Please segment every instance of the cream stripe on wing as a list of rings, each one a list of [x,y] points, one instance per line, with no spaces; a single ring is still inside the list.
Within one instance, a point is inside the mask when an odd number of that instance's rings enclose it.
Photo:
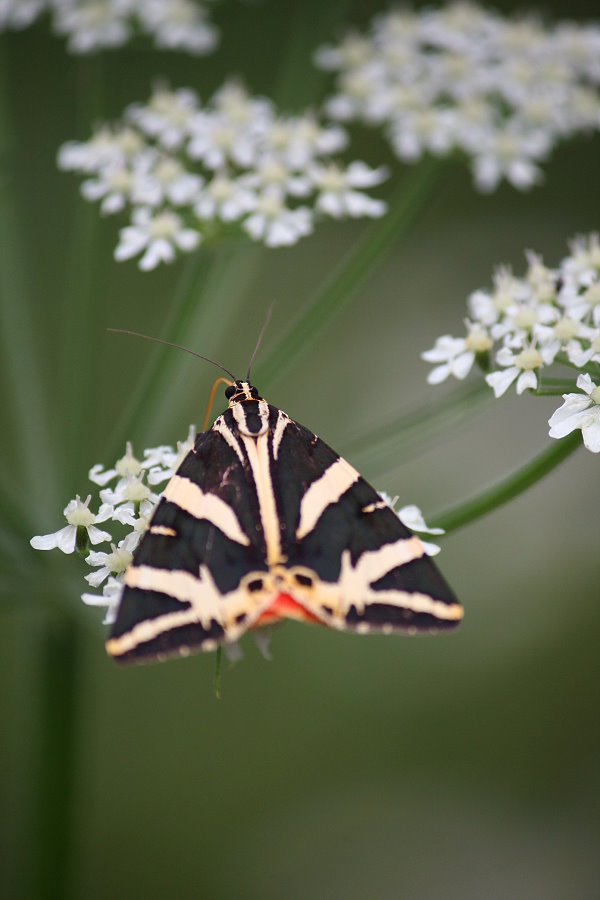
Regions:
[[[274,459],[277,460],[280,445],[286,428],[290,420],[288,416],[283,411],[279,410],[276,425],[273,432],[272,445],[272,450]]]
[[[225,422],[223,416],[219,416],[215,421],[212,427],[212,430],[221,435],[228,445],[233,449],[242,465],[244,465],[244,457],[239,443],[233,432]]]
[[[307,535],[314,527],[327,507],[338,502],[340,498],[359,478],[359,473],[341,457],[329,466],[322,476],[311,484],[301,500],[299,523],[296,532],[296,538],[300,539]]]
[[[211,493],[205,493],[199,486],[189,479],[175,474],[168,483],[163,495],[168,500],[198,519],[205,519],[218,528],[230,539],[245,546],[249,546],[250,540],[242,529],[234,511],[227,503],[217,496]]]
[[[221,616],[219,601],[220,595],[213,590],[210,584],[183,570],[173,570],[156,568],[152,566],[143,565],[139,566],[132,565],[125,571],[124,582],[128,587],[158,592],[166,595],[183,603],[190,603],[194,610],[195,620],[201,622],[204,627],[208,627],[212,618],[220,622]]]
[[[376,582],[394,568],[404,565],[423,556],[425,552],[424,547],[420,539],[414,535],[384,545],[376,550],[362,552],[356,563],[354,569],[354,577],[366,585]]]
[[[277,512],[270,468],[268,432],[255,439],[241,435],[251,467],[259,505],[261,522],[265,539],[267,554],[267,563],[271,566],[281,561],[280,521]]]

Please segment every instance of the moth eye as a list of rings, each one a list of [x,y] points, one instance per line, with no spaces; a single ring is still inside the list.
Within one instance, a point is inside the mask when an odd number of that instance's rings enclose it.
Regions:
[[[254,592],[262,590],[263,586],[263,579],[253,579],[247,586],[249,591]]]
[[[296,573],[294,577],[296,581],[299,585],[306,586],[312,586],[314,580],[309,576],[302,574]]]
[[[227,387],[225,391],[225,395],[226,399],[230,399],[236,392],[236,388],[235,385],[231,385]]]

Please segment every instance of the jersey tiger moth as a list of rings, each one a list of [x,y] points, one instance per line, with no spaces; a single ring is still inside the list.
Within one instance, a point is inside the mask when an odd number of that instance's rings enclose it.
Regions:
[[[464,611],[416,535],[401,523],[397,515],[359,473],[316,435],[261,398],[249,381],[235,380],[225,391],[229,406],[208,430],[198,434],[193,447],[169,482],[124,576],[124,589],[106,648],[119,663],[155,661],[236,642],[246,631],[289,618],[359,633],[434,632],[455,628]]]

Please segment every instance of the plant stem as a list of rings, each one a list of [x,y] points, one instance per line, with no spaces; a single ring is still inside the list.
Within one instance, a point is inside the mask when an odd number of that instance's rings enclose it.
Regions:
[[[79,658],[78,633],[74,618],[64,613],[59,616],[45,616],[39,650],[39,700],[38,767],[34,793],[36,808],[34,827],[34,839],[31,853],[33,890],[31,896],[61,900],[69,895],[68,881],[70,869],[72,804],[77,708],[77,682]]]
[[[422,210],[439,182],[445,166],[438,160],[426,159],[401,182],[390,200],[388,212],[380,219],[367,226],[361,237],[349,251],[322,288],[315,293],[304,313],[283,338],[257,365],[259,372],[257,378],[262,384],[271,383],[286,370],[309,348],[311,343],[354,296],[387,252],[396,245]]]
[[[435,526],[443,528],[447,532],[454,531],[499,507],[526,490],[540,480],[577,449],[581,444],[581,433],[577,431],[559,441],[554,442],[522,467],[475,497],[449,510],[431,518]]]
[[[56,507],[58,494],[53,484],[48,484],[47,471],[54,469],[53,445],[49,445],[49,405],[44,394],[44,385],[36,343],[35,317],[31,300],[31,285],[28,275],[31,251],[23,221],[21,203],[21,183],[18,168],[20,153],[9,89],[14,69],[11,65],[9,43],[0,39],[0,204],[0,376],[7,389],[3,406],[3,429],[5,441],[10,436],[9,450],[15,453],[14,458],[5,457],[3,463],[9,473],[13,484],[27,484],[29,497],[35,497],[39,512],[42,505],[48,511]],[[27,508],[27,495],[23,493],[16,498],[21,511]],[[44,448],[44,466],[40,465],[40,447]]]
[[[461,384],[449,395],[423,405],[417,409],[399,416],[392,421],[372,428],[346,441],[344,445],[344,452],[347,456],[368,458],[371,463],[374,457],[386,456],[393,452],[397,456],[401,456],[403,461],[413,452],[442,430],[461,422],[478,408],[491,400],[492,394],[486,383],[482,379]]]

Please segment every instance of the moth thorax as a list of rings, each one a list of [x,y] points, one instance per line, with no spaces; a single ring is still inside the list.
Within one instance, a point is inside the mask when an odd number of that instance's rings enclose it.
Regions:
[[[247,381],[237,380],[225,390],[225,395],[229,402],[229,408],[233,407],[235,404],[246,401],[261,401],[262,399],[256,388]]]

